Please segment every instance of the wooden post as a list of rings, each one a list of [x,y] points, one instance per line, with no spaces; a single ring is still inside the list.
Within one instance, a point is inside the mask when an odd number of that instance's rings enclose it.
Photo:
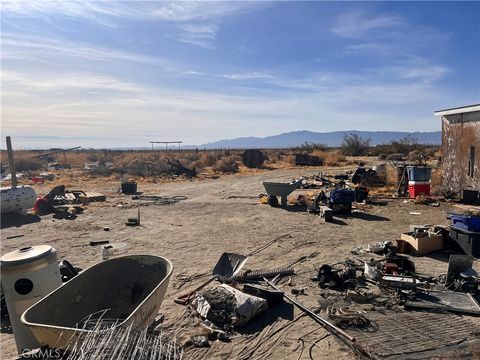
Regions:
[[[17,181],[15,169],[15,168],[12,145],[10,136],[7,136],[6,139],[7,151],[8,155],[9,167],[10,170],[12,187],[14,188],[17,187]]]

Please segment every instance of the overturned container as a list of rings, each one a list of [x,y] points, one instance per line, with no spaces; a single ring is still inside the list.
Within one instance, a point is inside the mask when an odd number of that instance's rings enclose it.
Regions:
[[[19,186],[17,187],[6,187],[0,189],[1,209],[1,213],[19,213],[24,214],[29,209],[33,207],[37,198],[37,195],[34,189],[29,186]]]
[[[34,349],[40,347],[36,339],[30,328],[21,322],[21,316],[24,311],[48,294],[60,286],[62,283],[56,252],[54,248],[48,245],[40,245],[38,246],[26,247],[6,254],[0,258],[2,286],[13,331],[17,347],[19,353],[26,349]]]
[[[40,344],[60,349],[67,349],[72,342],[81,343],[85,337],[97,323],[101,319],[113,326],[139,328],[144,328],[154,320],[161,305],[166,292],[173,267],[170,261],[162,257],[147,255],[130,255],[116,258],[99,263],[85,270],[34,305],[25,311],[21,319],[23,323],[29,326]]]

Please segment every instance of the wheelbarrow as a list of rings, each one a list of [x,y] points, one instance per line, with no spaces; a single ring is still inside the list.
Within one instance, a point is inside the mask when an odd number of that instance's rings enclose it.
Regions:
[[[212,277],[198,287],[186,294],[184,294],[175,299],[174,298],[174,302],[181,305],[186,305],[192,300],[194,295],[199,291],[215,280],[217,279],[221,281],[235,276],[242,268],[248,259],[248,256],[232,253],[223,253],[215,266],[212,271]]]
[[[295,190],[301,186],[303,179],[299,178],[289,183],[267,182],[262,182],[263,185],[268,196],[268,200],[267,201],[269,205],[274,206],[278,206],[278,197],[280,197],[282,206],[287,206],[287,196]]]
[[[167,259],[162,257],[149,255],[131,255],[116,258],[96,264],[82,272],[43,298],[25,311],[21,317],[21,321],[30,328],[38,342],[42,345],[47,345],[52,348],[65,349],[77,339],[82,339],[91,330],[90,326],[98,321],[97,315],[101,314],[104,319],[116,320],[114,326],[123,327],[131,327],[135,329],[143,329],[154,320],[165,296],[171,275],[173,271],[173,264]]]

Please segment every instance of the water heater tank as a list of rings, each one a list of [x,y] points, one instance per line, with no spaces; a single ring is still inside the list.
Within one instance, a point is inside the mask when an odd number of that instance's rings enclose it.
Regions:
[[[1,213],[25,213],[29,209],[33,207],[37,198],[37,195],[34,189],[29,186],[20,186],[16,187],[10,187],[0,188],[1,209]]]
[[[37,246],[27,247],[5,254],[0,258],[1,276],[2,287],[17,347],[19,353],[27,349],[32,350],[40,346],[30,329],[20,321],[23,312],[42,298],[57,288],[62,284],[61,276],[55,249],[48,245],[39,245]]]

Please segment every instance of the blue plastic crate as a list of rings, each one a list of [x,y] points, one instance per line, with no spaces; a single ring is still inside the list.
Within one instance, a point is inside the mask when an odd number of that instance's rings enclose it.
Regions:
[[[431,174],[432,170],[430,167],[408,166],[407,167],[407,173],[409,181],[430,181],[431,179]]]
[[[480,217],[468,215],[450,214],[451,225],[456,228],[473,232],[480,232]]]
[[[331,191],[330,196],[330,202],[334,204],[349,204],[353,203],[355,198],[355,194],[354,190],[344,189],[336,189]]]

